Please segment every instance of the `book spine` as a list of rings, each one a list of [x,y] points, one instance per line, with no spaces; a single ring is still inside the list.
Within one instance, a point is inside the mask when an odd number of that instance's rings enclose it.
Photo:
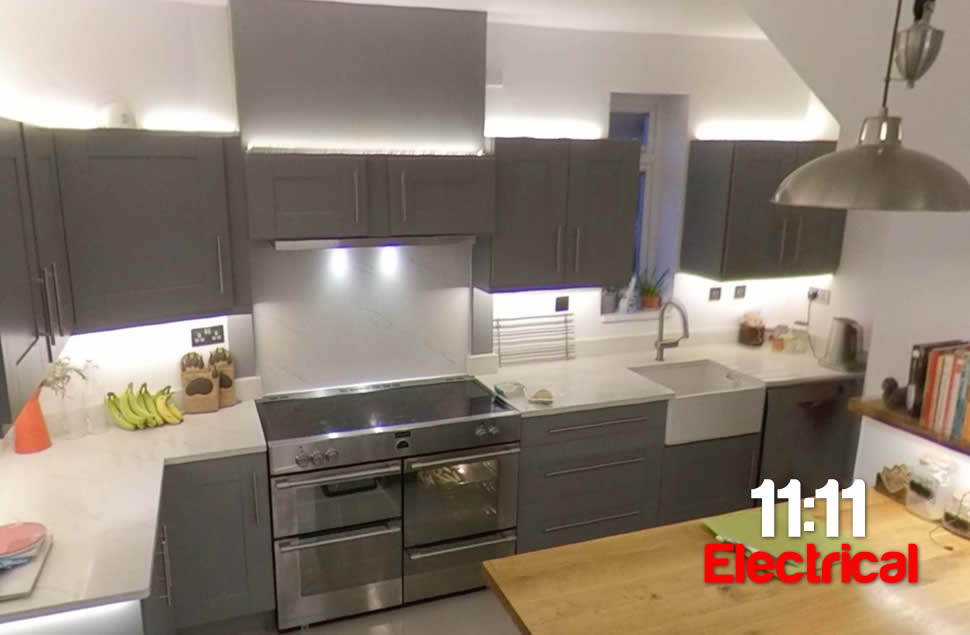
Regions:
[[[945,413],[941,431],[945,438],[949,439],[952,434],[955,419],[960,397],[960,388],[962,384],[963,373],[966,361],[964,353],[958,353],[954,355],[952,367],[948,403]]]
[[[935,414],[936,397],[939,380],[940,367],[942,362],[940,351],[933,350],[930,354],[928,365],[928,373],[925,384],[922,410],[920,422],[922,427],[928,429],[932,428]]]
[[[942,434],[943,424],[952,386],[951,377],[953,365],[953,355],[950,353],[946,353],[941,356],[942,363],[938,378],[938,384],[936,404],[934,409],[935,413],[932,425],[932,430],[938,434]]]
[[[949,437],[952,441],[959,441],[962,435],[963,425],[967,404],[967,392],[968,376],[970,376],[970,364],[964,356],[961,376],[957,388],[958,399],[956,411],[953,417],[952,428]]]
[[[962,427],[959,439],[963,444],[970,444],[970,407],[967,407],[964,413]],[[966,399],[970,402],[970,378],[968,378],[968,383]]]

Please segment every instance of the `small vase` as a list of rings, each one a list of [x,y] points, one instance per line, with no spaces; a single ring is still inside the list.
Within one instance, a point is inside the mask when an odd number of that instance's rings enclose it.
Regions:
[[[14,444],[15,452],[21,454],[33,453],[45,450],[51,446],[51,441],[39,402],[39,389],[27,402],[15,420],[14,431]]]
[[[641,296],[642,306],[645,309],[655,309],[660,306],[661,296]]]

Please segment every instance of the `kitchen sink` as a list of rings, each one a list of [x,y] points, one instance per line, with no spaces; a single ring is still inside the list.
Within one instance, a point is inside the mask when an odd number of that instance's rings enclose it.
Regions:
[[[630,370],[673,391],[676,395],[668,404],[665,438],[666,445],[674,445],[761,432],[766,389],[762,381],[708,360],[670,364],[659,364],[633,368]]]

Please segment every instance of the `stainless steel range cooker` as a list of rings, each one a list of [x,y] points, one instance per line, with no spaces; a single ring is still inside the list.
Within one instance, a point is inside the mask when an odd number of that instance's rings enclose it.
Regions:
[[[286,629],[483,586],[480,562],[515,553],[520,415],[470,376],[453,378],[366,385],[267,397],[256,403],[269,448],[278,618],[278,628]]]

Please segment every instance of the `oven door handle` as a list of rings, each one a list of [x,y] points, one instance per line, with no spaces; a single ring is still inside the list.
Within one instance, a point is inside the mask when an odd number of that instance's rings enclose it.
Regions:
[[[401,529],[397,524],[381,529],[370,531],[365,531],[361,533],[350,534],[328,539],[315,540],[310,542],[289,544],[279,547],[279,553],[286,553],[336,544],[382,536],[391,534],[400,533]]]
[[[401,469],[399,465],[362,471],[335,476],[328,476],[305,480],[280,480],[275,483],[275,488],[281,490],[294,489],[359,480],[395,475],[401,474]]]
[[[407,471],[418,471],[424,469],[441,466],[493,458],[521,453],[519,447],[515,447],[499,451],[479,454],[461,456],[432,461],[422,462],[415,462],[405,466]]]
[[[409,560],[418,560],[428,558],[436,557],[453,553],[476,549],[482,547],[513,542],[517,540],[517,535],[513,535],[505,537],[483,541],[472,544],[422,552],[412,552],[408,554]]]

